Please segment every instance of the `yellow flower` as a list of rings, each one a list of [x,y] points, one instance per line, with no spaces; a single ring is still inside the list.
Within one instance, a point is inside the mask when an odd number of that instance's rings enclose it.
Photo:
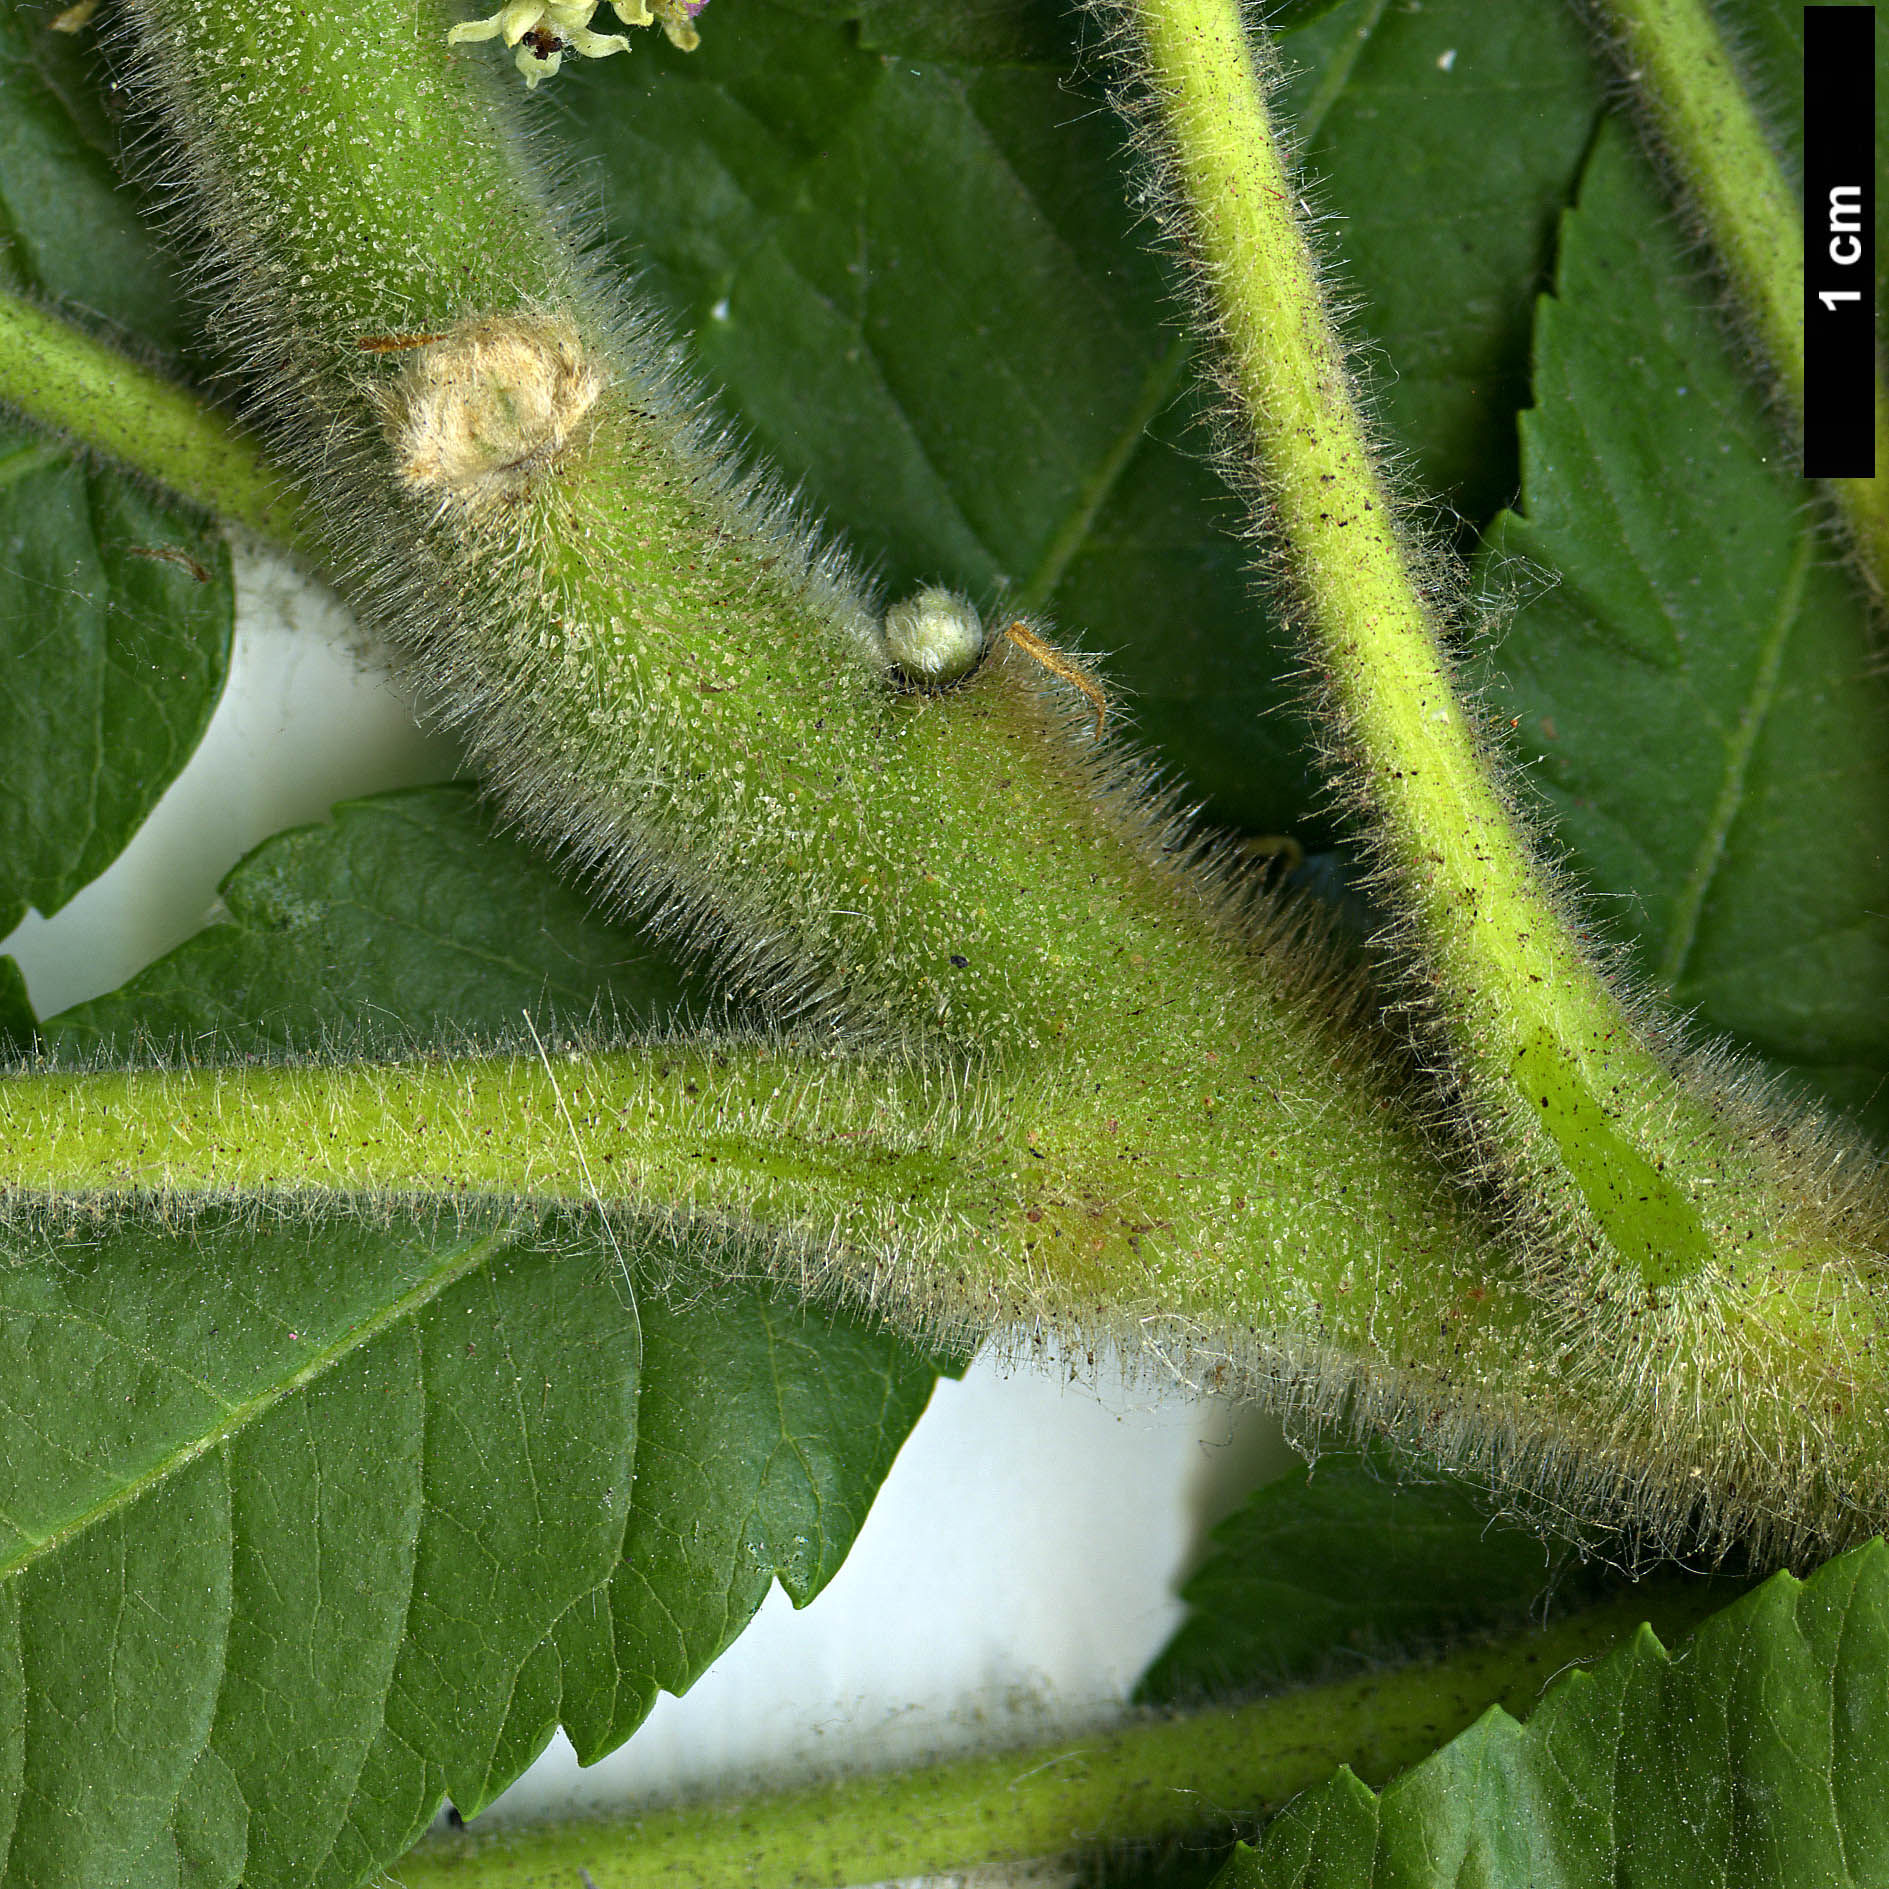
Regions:
[[[623,36],[592,33],[588,26],[600,0],[509,0],[495,13],[482,20],[463,23],[449,30],[448,44],[498,38],[516,50],[516,63],[530,88],[558,70],[566,50],[593,58],[628,50],[630,42]],[[628,0],[615,10],[630,24],[650,24],[650,16],[637,0]]]
[[[630,42],[622,35],[591,32],[590,23],[601,0],[507,0],[498,11],[483,19],[460,24],[449,31],[448,44],[499,39],[516,50],[516,63],[530,88],[559,69],[565,51],[596,59],[629,49]],[[630,27],[661,24],[668,39],[685,51],[694,50],[700,41],[692,22],[708,0],[610,0],[621,23]]]

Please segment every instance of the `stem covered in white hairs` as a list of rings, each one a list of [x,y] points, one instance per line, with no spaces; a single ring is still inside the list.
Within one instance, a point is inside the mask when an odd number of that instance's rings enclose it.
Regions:
[[[404,652],[421,692],[466,730],[476,762],[511,815],[604,892],[711,954],[726,989],[760,1007],[775,1036],[585,1052],[574,1060],[426,1059],[379,1071],[318,1067],[16,1079],[0,1095],[7,1178],[36,1191],[529,1201],[588,1197],[611,1212],[688,1210],[789,1235],[839,1287],[921,1322],[1041,1316],[1076,1331],[1155,1332],[1181,1351],[1279,1372],[1331,1412],[1347,1400],[1483,1455],[1593,1455],[1535,1353],[1514,1276],[1393,1102],[1397,1070],[1301,914],[1252,902],[1147,785],[1143,763],[1104,740],[1099,683],[1039,625],[982,622],[963,600],[932,590],[886,614],[771,490],[730,463],[644,309],[589,271],[516,121],[517,88],[479,45],[450,46],[441,6],[391,18],[372,0],[138,1],[144,63],[182,145],[223,271],[211,284],[263,379],[269,439],[318,501],[352,597]]]
[[[1737,1455],[1753,1415],[1792,1377],[1811,1428],[1790,1446],[1780,1430],[1769,1449],[1808,1462],[1876,1393],[1882,1205],[1874,1160],[1826,1124],[1775,1120],[1756,1088],[1678,1047],[1676,1033],[1600,968],[1561,889],[1529,838],[1459,691],[1438,606],[1440,562],[1404,529],[1378,464],[1299,208],[1299,187],[1268,121],[1269,50],[1238,0],[1134,0],[1113,10],[1145,78],[1151,139],[1207,316],[1223,342],[1223,373],[1251,478],[1275,538],[1351,795],[1367,822],[1401,913],[1412,978],[1475,1143],[1504,1175],[1545,1296],[1562,1305],[1570,1331],[1608,1332],[1641,1397],[1663,1405],[1674,1424],[1711,1433],[1699,1390],[1707,1373],[1744,1383],[1741,1412],[1719,1445]]]
[[[1679,1236],[1718,1223],[1685,1190],[1622,1195],[1613,1156],[1642,1124],[1580,1114],[1616,1070],[1667,1082],[1660,1060],[1618,1029],[1612,993],[1552,930],[1528,946],[1553,986],[1453,1009],[1496,1043],[1486,1082],[1528,1125],[1527,1154],[1579,1236],[1612,1239],[1646,1275],[1708,1275],[1716,1296],[1659,1299],[1648,1343],[1531,1300],[1523,1269],[1423,1142],[1403,1062],[1293,916],[1244,897],[1109,739],[1102,685],[1040,625],[978,622],[963,601],[932,591],[884,617],[846,568],[716,445],[642,310],[590,273],[478,47],[448,48],[442,9],[392,16],[373,0],[137,0],[146,60],[196,181],[230,324],[248,339],[274,448],[311,491],[357,604],[400,644],[421,691],[467,730],[478,763],[515,819],[605,891],[712,954],[726,987],[762,1008],[771,1036],[407,1063],[17,1076],[0,1083],[0,1170],[24,1207],[81,1195],[107,1213],[144,1194],[364,1203],[443,1198],[480,1212],[583,1199],[609,1214],[699,1212],[716,1227],[783,1235],[815,1278],[922,1325],[1044,1317],[1075,1333],[1150,1333],[1192,1358],[1231,1362],[1330,1416],[1377,1419],[1454,1462],[1593,1518],[1629,1514],[1667,1537],[1760,1524],[1786,1552],[1858,1533],[1881,1518],[1884,1441],[1857,1336],[1874,1312],[1835,1269],[1811,1275],[1829,1316],[1812,1334],[1795,1272],[1756,1310]],[[1148,12],[1179,89],[1192,26],[1219,32],[1220,61],[1184,123],[1220,129],[1202,221],[1225,210],[1227,295],[1273,280],[1296,458],[1286,509],[1343,596],[1329,662],[1371,738],[1420,742],[1435,727],[1449,764],[1408,794],[1389,763],[1371,788],[1419,812],[1406,888],[1446,967],[1484,964],[1461,884],[1481,871],[1500,910],[1536,912],[1548,896],[1478,765],[1358,435],[1342,360],[1326,331],[1231,8],[1193,0]],[[1546,1125],[1521,1106],[1539,1071]]]

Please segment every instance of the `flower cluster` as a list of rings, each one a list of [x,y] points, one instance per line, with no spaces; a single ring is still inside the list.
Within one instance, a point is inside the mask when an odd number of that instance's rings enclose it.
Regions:
[[[500,38],[506,46],[516,49],[516,63],[530,88],[559,69],[566,51],[597,59],[630,48],[626,36],[591,31],[591,21],[602,0],[507,0],[498,11],[481,20],[463,23],[449,30],[449,44]],[[609,0],[621,23],[628,26],[661,25],[670,41],[686,52],[694,50],[700,41],[693,22],[709,0]]]

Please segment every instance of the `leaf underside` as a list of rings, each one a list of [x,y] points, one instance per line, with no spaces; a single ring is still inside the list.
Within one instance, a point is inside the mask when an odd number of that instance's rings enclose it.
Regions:
[[[587,1761],[626,1738],[663,1688],[682,1691],[741,1630],[775,1579],[804,1604],[838,1568],[944,1360],[750,1282],[714,1277],[712,1258],[650,1232],[622,1253],[581,1222],[420,1220],[390,1204],[379,1218],[282,1219],[208,1211],[156,1224],[9,1224],[0,1285],[0,1821],[7,1885],[353,1885],[409,1846],[448,1795],[469,1814],[517,1776],[562,1722]],[[643,941],[599,923],[544,867],[494,835],[467,790],[389,794],[263,846],[224,883],[230,917],[157,963],[124,991],[44,1026],[55,1049],[109,1057],[143,1037],[240,1056],[355,1040],[362,1017],[380,1016],[409,1043],[531,1012],[543,1028],[603,1012],[620,1025],[674,1004],[682,983]]]
[[[1689,1620],[1736,1597],[1747,1583],[1734,1575],[1688,1576],[1663,1567],[1646,1583],[1492,1513],[1486,1496],[1379,1446],[1361,1452],[1333,1451],[1264,1485],[1214,1530],[1211,1553],[1181,1590],[1188,1616],[1135,1686],[1136,1704],[1195,1707],[1306,1684],[1337,1683],[1481,1639],[1513,1637],[1624,1595],[1647,1614]],[[1204,1889],[1236,1847],[1223,1825],[1151,1853],[1097,1858],[1086,1868],[1080,1889]],[[1466,1724],[1488,1693],[1465,1699],[1448,1664],[1434,1669],[1430,1724]],[[1393,1775],[1401,1760],[1359,1750],[1358,1765],[1380,1779]],[[1518,1708],[1528,1695],[1520,1688],[1504,1702]]]
[[[196,1060],[289,1053],[361,1056],[453,1041],[492,1042],[665,1026],[686,1007],[707,1008],[705,991],[637,933],[601,922],[580,893],[496,835],[471,786],[455,785],[388,793],[335,807],[333,822],[277,834],[237,867],[219,889],[223,916],[110,994],[72,1008],[41,1025],[47,1049],[72,1064],[120,1060],[151,1049]]]
[[[1135,1700],[1150,1705],[1183,1704],[1344,1677],[1380,1664],[1422,1656],[1465,1634],[1514,1629],[1595,1599],[1621,1579],[1595,1562],[1579,1564],[1566,1544],[1548,1544],[1534,1531],[1492,1520],[1488,1504],[1459,1482],[1374,1450],[1360,1455],[1335,1451],[1262,1487],[1213,1531],[1213,1552],[1181,1590],[1189,1616],[1137,1682]]]

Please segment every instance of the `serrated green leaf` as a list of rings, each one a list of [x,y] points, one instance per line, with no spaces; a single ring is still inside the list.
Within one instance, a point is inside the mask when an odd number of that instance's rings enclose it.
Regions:
[[[1213,1553],[1180,1591],[1190,1615],[1139,1680],[1135,1697],[1143,1704],[1175,1704],[1327,1678],[1385,1661],[1415,1658],[1465,1633],[1515,1627],[1549,1609],[1591,1601],[1607,1582],[1598,1564],[1575,1566],[1565,1545],[1553,1549],[1536,1533],[1491,1519],[1487,1504],[1454,1478],[1421,1479],[1382,1456],[1336,1453],[1266,1484],[1213,1531]]]
[[[224,685],[234,621],[228,554],[218,534],[187,509],[0,417],[0,796],[0,937],[32,907],[53,913],[117,856],[196,747]],[[145,348],[176,352],[185,330],[172,274],[113,169],[113,144],[83,50],[72,36],[49,31],[39,8],[15,7],[0,15],[0,281],[119,327]]]
[[[1518,613],[1494,656],[1494,703],[1519,722],[1515,742],[1601,926],[1630,943],[1637,967],[1711,1032],[1727,1032],[1839,1102],[1870,1103],[1889,1067],[1889,1026],[1879,996],[1889,975],[1889,696],[1862,600],[1838,565],[1760,397],[1688,260],[1645,165],[1617,131],[1598,142],[1576,211],[1565,220],[1555,296],[1540,305],[1536,344],[1536,407],[1524,417],[1525,509],[1491,531],[1484,583],[1508,582],[1516,558],[1545,571],[1549,587]]]
[[[418,1333],[418,1352],[398,1364],[426,1388],[427,1416],[413,1438],[424,1443],[421,1522],[414,1548],[413,1590],[385,1706],[385,1730],[411,1752],[429,1754],[462,1811],[478,1810],[538,1753],[556,1726],[555,1703],[524,1749],[503,1740],[524,1660],[505,1658],[508,1645],[532,1655],[565,1613],[608,1579],[620,1555],[630,1501],[639,1382],[640,1347],[634,1306],[601,1264],[593,1241],[562,1255],[524,1254],[514,1265],[483,1265],[430,1311]]]
[[[325,1376],[321,1397],[297,1399],[276,1421],[246,1433],[235,1483],[233,1617],[216,1736],[245,1763],[244,1829],[257,1880],[294,1880],[319,1856],[346,1814],[356,1774],[378,1725],[412,1590],[421,1501],[422,1385],[395,1343],[373,1346]],[[323,1592],[337,1588],[354,1596],[349,1606],[322,1608]]]
[[[1473,1884],[1489,1889],[1598,1885],[1738,1885],[1742,1889],[1881,1881],[1889,1867],[1889,1797],[1880,1786],[1889,1751],[1889,1552],[1880,1540],[1829,1563],[1805,1584],[1782,1573],[1708,1620],[1670,1657],[1649,1628],[1592,1670],[1567,1675],[1521,1726],[1499,1708],[1376,1796],[1346,1772],[1294,1804],[1270,1827],[1260,1848],[1239,1852],[1218,1881],[1227,1889],[1378,1889]]]
[[[615,1747],[647,1713],[659,1689],[680,1694],[702,1674],[752,1615],[776,1577],[797,1606],[807,1604],[837,1572],[879,1485],[930,1393],[932,1375],[907,1368],[906,1357],[868,1329],[761,1294],[721,1290],[675,1305],[647,1304],[644,1313],[646,1385],[635,1505],[619,1571],[596,1605],[580,1710],[567,1651],[565,1725],[582,1761]]]
[[[242,1220],[207,1211],[174,1225],[11,1229],[0,1287],[0,1819],[6,1884],[355,1885],[411,1844],[448,1794],[470,1813],[518,1775],[565,1718],[588,1757],[628,1736],[661,1687],[684,1687],[738,1634],[777,1577],[802,1604],[835,1572],[945,1360],[760,1287],[726,1282],[666,1301],[647,1280],[689,1274],[656,1235],[617,1247],[585,1227]],[[492,834],[468,789],[388,794],[261,847],[224,884],[230,915],[115,995],[45,1025],[52,1047],[93,1055],[148,1037],[251,1054],[356,1036],[370,1011],[404,1041],[511,1028],[522,1007],[553,1025],[673,1003],[682,983],[643,941],[602,924],[543,867]]]
[[[0,755],[0,936],[13,929],[30,906],[52,914],[115,858],[195,749],[222,690],[233,634],[233,594],[227,549],[217,531],[179,506],[155,498],[118,472],[87,466],[75,452],[0,419]]]
[[[153,1490],[136,1520],[114,1506],[71,1535],[66,1552],[28,1559],[15,1552],[7,1571],[18,1583],[23,1765],[8,1861],[8,1882],[44,1884],[161,1881],[172,1813],[209,1736],[229,1617],[228,1488],[214,1453],[191,1459]],[[13,1516],[8,1533],[17,1536],[38,1519]]]
[[[1213,1530],[1209,1555],[1180,1591],[1188,1616],[1140,1677],[1132,1698],[1140,1705],[1189,1707],[1290,1686],[1333,1680],[1392,1662],[1421,1658],[1460,1636],[1512,1630],[1592,1600],[1614,1579],[1595,1564],[1576,1565],[1568,1548],[1492,1519],[1486,1504],[1457,1479],[1418,1477],[1415,1467],[1375,1450],[1328,1452],[1264,1485]],[[1231,1839],[1201,1839],[1146,1855],[1100,1859],[1083,1873],[1080,1889],[1198,1889],[1213,1878],[1231,1851]]]
[[[637,1358],[635,1316],[589,1246],[547,1250],[542,1241],[336,1225],[261,1231],[211,1217],[187,1228],[189,1267],[179,1266],[179,1238],[149,1226],[18,1250],[0,1285],[6,1363],[4,1571],[21,1604],[24,1782],[6,1881],[34,1885],[163,1881],[146,1853],[241,1839],[249,1882],[302,1881],[345,1817],[364,1822],[383,1856],[411,1831],[373,1827],[350,1802],[365,1752],[388,1731],[476,1803],[511,1681],[576,1593],[609,1579],[627,1512]],[[184,1795],[206,1748],[233,1779],[245,1815],[229,1817],[228,1794]]]
[[[1286,644],[1252,595],[1239,505],[1203,461],[1209,443],[1167,273],[1126,203],[1133,187],[1092,45],[1073,69],[998,63],[963,10],[875,6],[782,6],[750,0],[686,59],[660,49],[578,72],[563,91],[575,147],[609,176],[608,227],[646,268],[645,285],[694,339],[697,359],[759,446],[897,588],[940,577],[983,599],[1045,604],[1092,647],[1107,651],[1140,728],[1223,819],[1257,828],[1325,834]],[[1511,414],[1524,396],[1529,308],[1598,106],[1598,78],[1560,0],[1436,0],[1420,12],[1349,0],[1287,42],[1302,71],[1285,96],[1289,112],[1322,125],[1313,150],[1368,330],[1397,367],[1387,417],[1422,475],[1482,516],[1514,490]],[[1035,48],[1072,41],[1066,10],[1046,1],[996,10],[1007,45],[1030,25]]]
[[[75,1062],[127,1057],[147,1044],[201,1058],[411,1043],[414,1031],[482,1041],[522,1036],[527,1014],[541,1031],[648,1026],[669,1017],[692,989],[688,978],[637,934],[603,923],[580,895],[512,841],[497,837],[471,786],[445,786],[385,794],[335,807],[333,823],[276,835],[235,867],[219,888],[225,915],[106,997],[67,1010],[42,1026],[47,1048]]]

